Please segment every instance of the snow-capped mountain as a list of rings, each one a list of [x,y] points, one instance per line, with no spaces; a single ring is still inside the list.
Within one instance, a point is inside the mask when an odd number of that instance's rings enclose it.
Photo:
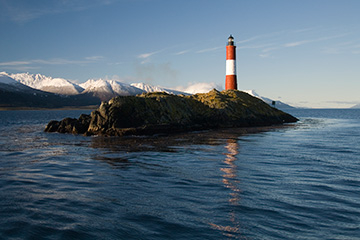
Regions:
[[[132,83],[131,86],[138,88],[146,92],[165,92],[169,94],[174,94],[176,95],[181,94],[185,94],[187,95],[188,93],[183,92],[175,90],[164,88],[157,86],[153,86],[148,84],[142,83]]]
[[[266,102],[272,103],[273,99],[272,101],[271,99],[260,96],[259,94],[254,91],[256,90],[240,90],[247,93],[252,96],[259,98]]]
[[[75,95],[81,93],[84,89],[79,86],[76,84],[72,83],[68,80],[61,78],[54,78],[46,76],[40,74],[20,73],[16,74],[10,74],[9,76],[16,80],[17,81],[32,88],[44,91],[58,94],[69,95]]]
[[[17,81],[8,74],[5,72],[0,72],[0,89],[2,89],[4,91],[17,92],[21,91],[30,92],[34,89],[23,84]]]
[[[273,104],[274,100],[264,97],[261,96],[253,90],[240,90],[247,93],[252,96],[256,97],[262,100],[268,104],[271,105]],[[291,108],[295,108],[291,106],[280,101],[275,101],[275,106],[278,108],[282,109]]]
[[[102,101],[106,101],[114,97],[119,96],[124,96],[135,95],[143,93],[144,91],[140,89],[125,83],[120,82],[113,80],[107,80],[99,79],[97,80],[91,79],[86,82],[82,84],[80,84],[81,87],[85,89],[83,93],[91,93]]]
[[[187,91],[180,91],[142,83],[137,83],[127,84],[115,80],[91,79],[84,83],[79,85],[72,83],[64,78],[54,78],[38,74],[21,73],[15,74],[9,74],[5,72],[0,72],[0,91],[7,92],[22,92],[35,95],[50,93],[60,94],[65,96],[69,95],[78,96],[79,99],[83,99],[84,103],[91,99],[91,104],[94,104],[94,97],[102,101],[107,101],[116,96],[123,96],[136,95],[145,92],[165,92],[171,94],[190,94],[198,92],[202,92],[209,88],[214,88],[213,84],[211,85],[204,83],[197,83],[187,87]],[[253,96],[261,99],[272,106],[273,100],[259,95],[253,90],[242,90],[245,92]],[[281,109],[294,108],[280,101],[276,101],[276,107]]]
[[[0,83],[7,84],[16,84],[17,82],[16,80],[12,78],[5,72],[0,72]]]
[[[51,108],[72,107],[88,106],[92,105],[96,105],[100,103],[99,99],[92,96],[86,94],[68,95],[61,95],[36,89],[25,85],[19,82],[14,79],[8,74],[4,72],[0,72],[0,108],[6,108],[4,109],[13,108]]]
[[[352,107],[350,108],[356,109],[360,109],[360,104],[357,104]]]

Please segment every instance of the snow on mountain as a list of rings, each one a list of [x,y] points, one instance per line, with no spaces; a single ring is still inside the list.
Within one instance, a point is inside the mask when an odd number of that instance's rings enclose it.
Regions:
[[[352,107],[350,108],[356,109],[360,109],[360,104],[357,104]]]
[[[36,90],[21,83],[17,81],[8,74],[9,73],[4,72],[0,72],[0,89],[4,91],[15,92],[23,92],[30,93],[28,92],[34,93],[32,92],[36,93],[37,90]]]
[[[261,96],[253,90],[240,90],[247,93],[252,96],[256,97],[262,100],[268,104],[271,105],[273,104],[274,100]],[[291,106],[280,101],[275,101],[275,106],[278,108],[282,109],[291,108],[295,108]]]
[[[142,83],[132,83],[131,86],[138,88],[146,92],[165,92],[169,94],[174,94],[176,95],[181,94],[185,94],[187,93],[175,90],[165,88],[157,86],[153,86],[148,84]]]
[[[0,72],[0,83],[7,84],[16,84],[17,82],[16,80],[11,77],[5,72]]]
[[[247,93],[252,96],[256,97],[261,98],[260,95],[255,92],[255,90],[240,90]]]
[[[212,83],[196,83],[183,88],[177,88],[180,90],[175,90],[147,84],[143,83],[136,83],[128,84],[116,81],[117,80],[91,79],[84,83],[79,85],[72,83],[66,79],[49,77],[39,74],[20,73],[16,74],[9,74],[5,72],[0,72],[0,88],[11,91],[25,91],[30,92],[32,88],[48,92],[64,95],[76,95],[81,93],[99,98],[102,101],[106,101],[117,96],[123,96],[136,95],[145,92],[165,92],[169,94],[191,94],[207,92],[214,88],[220,89],[220,87]],[[273,100],[259,95],[253,90],[242,90],[245,92],[264,101],[272,106]],[[290,108],[294,108],[280,101],[275,101],[276,107],[281,109]],[[359,107],[358,105],[353,107]]]
[[[10,74],[9,76],[13,78],[17,81],[23,84],[36,89],[44,91],[49,92],[66,95],[75,95],[81,93],[84,89],[77,85],[65,79],[61,78],[54,78],[46,76],[40,74],[20,73],[16,74]]]
[[[101,79],[93,80],[95,79],[91,79],[86,82],[82,84],[80,84],[81,87],[85,89],[83,93],[92,93],[94,97],[95,96],[99,98],[103,101],[107,101],[113,97],[120,96],[126,96],[140,94],[144,92],[144,91],[140,89],[125,83],[123,83],[113,80],[105,80]]]

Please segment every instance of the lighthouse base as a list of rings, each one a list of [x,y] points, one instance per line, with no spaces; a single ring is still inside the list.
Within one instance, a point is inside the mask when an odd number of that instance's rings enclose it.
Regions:
[[[237,80],[236,75],[226,75],[225,84],[225,90],[231,89],[236,90],[237,90]]]

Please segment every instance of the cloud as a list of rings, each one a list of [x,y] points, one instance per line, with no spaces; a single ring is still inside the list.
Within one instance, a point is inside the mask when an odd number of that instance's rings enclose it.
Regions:
[[[209,48],[197,51],[196,53],[202,53],[214,51],[218,50],[222,48],[224,48],[224,46],[221,46],[217,47]]]
[[[267,58],[271,57],[271,52],[276,50],[280,48],[278,47],[271,47],[263,49],[261,54],[258,55],[262,58]]]
[[[85,57],[86,60],[93,61],[99,61],[104,59],[106,57],[100,56],[92,56],[88,57]]]
[[[284,47],[294,47],[306,44],[312,42],[316,41],[314,40],[302,40],[304,41],[293,42],[285,44],[284,43]]]
[[[159,52],[157,51],[155,52],[145,53],[138,55],[138,58],[143,59],[144,59],[148,58],[157,53]]]
[[[265,48],[270,46],[274,46],[273,45],[272,43],[267,43],[269,44],[252,45],[239,46],[236,48],[241,49],[258,49]]]
[[[295,33],[299,33],[308,32],[318,29],[320,27],[309,27],[311,28],[306,28],[294,30],[291,32]]]
[[[36,69],[39,69],[39,67],[33,66],[29,66],[33,63],[30,61],[11,61],[9,62],[0,62],[0,67],[2,67],[4,69],[11,70],[22,71],[24,72]]]
[[[185,50],[175,53],[175,55],[182,55],[189,52],[191,50]]]
[[[31,60],[31,63],[33,64],[37,64],[54,65],[59,65],[76,64],[82,64],[91,62],[88,60],[71,60],[59,58],[53,58],[55,59],[51,59],[45,60],[39,59]]]
[[[22,72],[26,72],[38,69],[40,69],[40,67],[36,67],[28,66],[18,65],[20,66],[8,66],[4,67],[4,69],[9,70],[13,70]]]
[[[323,37],[316,37],[309,39],[310,38],[284,43],[284,37],[293,36],[291,37],[296,37],[308,35],[312,31],[315,35],[315,30],[319,27],[311,27],[307,28],[291,30],[286,30],[264,34],[262,34],[237,41],[237,50],[245,49],[256,50],[261,51],[256,53],[260,58],[271,58],[274,53],[285,48],[297,47],[308,44],[330,40],[331,39],[340,38],[350,34],[351,33],[346,33]],[[217,50],[219,48],[208,48],[210,49],[205,49],[199,52],[205,52],[213,50]],[[360,52],[353,48],[352,54],[356,54]],[[334,49],[327,48],[326,51],[331,52],[335,52]]]
[[[0,66],[13,66],[26,65],[31,64],[31,61],[11,61],[9,62],[0,62]]]
[[[0,62],[0,66],[1,66],[6,69],[15,69],[21,71],[36,69],[40,68],[39,64],[40,65],[63,65],[72,64],[79,65],[93,63],[100,60],[104,59],[104,57],[98,56],[95,56],[91,57],[87,57],[83,59],[79,60],[72,60],[60,58],[46,59],[35,59],[24,61],[16,61]]]
[[[265,53],[276,50],[279,48],[277,47],[269,47],[271,48],[266,48],[261,51]]]
[[[108,65],[121,65],[125,63],[126,62],[109,62]]]
[[[324,41],[336,38],[339,38],[347,35],[349,34],[339,34],[341,35],[336,35],[327,37],[323,37],[315,39],[304,40],[295,42],[292,42],[284,44],[284,47],[294,47],[299,46],[310,43]]]
[[[236,41],[236,44],[239,44],[249,42],[257,39],[261,37],[259,36],[255,36],[244,40]]]
[[[31,60],[30,62],[34,64],[39,64],[54,65],[58,65],[77,64],[86,64],[96,62],[104,59],[104,57],[100,56],[93,56],[91,57],[85,57],[84,59],[78,60],[72,60],[60,58],[56,58],[45,60],[39,59]]]
[[[55,15],[70,12],[78,12],[86,10],[92,8],[98,7],[106,5],[112,4],[120,0],[50,0],[44,1],[10,0],[2,0],[0,3],[0,15],[4,16],[12,21],[19,23],[25,23],[35,19],[50,15]]]
[[[270,56],[270,54],[268,53],[264,54],[260,54],[258,55],[262,58],[269,58]]]
[[[213,89],[222,90],[222,87],[219,85],[215,83],[211,82],[211,83],[204,82],[202,83],[190,83],[187,87],[179,86],[175,89],[177,90],[192,94],[201,93],[206,93],[212,90]]]
[[[339,43],[337,44],[332,46],[328,46],[323,48],[323,53],[330,54],[350,54],[359,54],[360,52],[360,44],[356,41],[348,41],[346,42]]]
[[[342,105],[340,104],[347,105],[355,105],[360,103],[359,101],[326,101],[326,103],[338,104]]]
[[[140,54],[136,57],[139,59],[143,59],[144,60],[140,63],[143,64],[148,63],[150,61],[150,57],[154,55],[162,52],[166,50],[164,49],[162,49],[157,51],[151,52]]]

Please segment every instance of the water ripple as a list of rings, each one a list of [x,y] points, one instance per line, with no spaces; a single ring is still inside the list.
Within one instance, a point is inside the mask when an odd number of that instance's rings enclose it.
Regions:
[[[314,111],[304,111],[299,124],[271,128],[227,129],[163,136],[118,138],[89,137],[43,133],[42,130],[50,115],[57,119],[70,114],[62,112],[28,112],[11,112],[12,118],[6,118],[0,126],[0,239],[360,239],[360,181],[359,148],[360,127],[359,118],[345,115],[340,119],[337,115],[321,116],[325,111],[319,111],[317,117],[307,116]],[[21,119],[17,123],[11,119]],[[340,111],[349,114],[353,111]]]

